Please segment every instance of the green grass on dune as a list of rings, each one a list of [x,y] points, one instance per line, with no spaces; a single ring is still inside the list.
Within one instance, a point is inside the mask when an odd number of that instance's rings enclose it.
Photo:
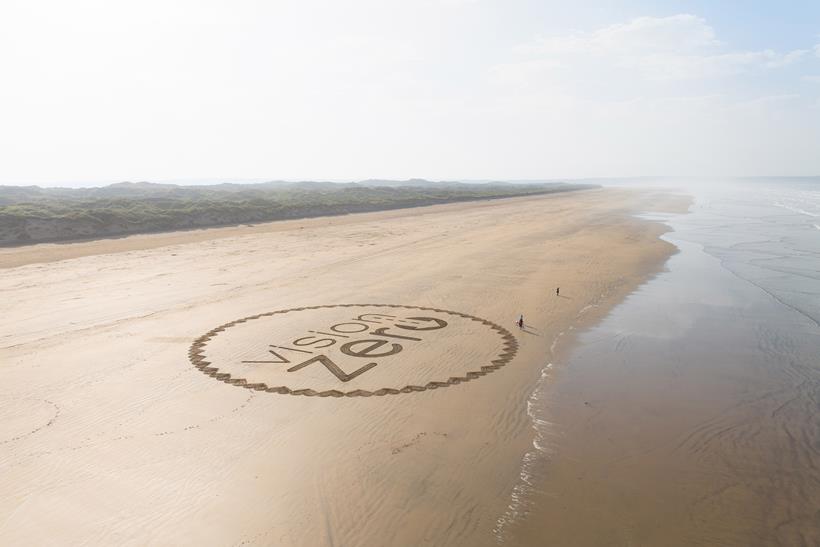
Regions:
[[[44,189],[36,187],[0,187],[0,245],[94,237],[100,237],[201,227],[259,222],[411,207],[434,204],[561,192],[589,188],[582,185],[558,184],[470,184],[413,182],[409,184],[375,185],[319,183],[270,183],[255,185],[182,186],[125,183],[92,189]]]

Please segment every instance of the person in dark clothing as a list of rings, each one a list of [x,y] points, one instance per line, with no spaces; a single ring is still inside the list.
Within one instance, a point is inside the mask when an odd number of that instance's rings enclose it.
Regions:
[[[557,287],[556,290],[556,295],[559,296],[560,296],[560,287]]]
[[[523,329],[524,325],[524,321],[523,314],[521,314],[517,322],[518,325],[520,329]]]

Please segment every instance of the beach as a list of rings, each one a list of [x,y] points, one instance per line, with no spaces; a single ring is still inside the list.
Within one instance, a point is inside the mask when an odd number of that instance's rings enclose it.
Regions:
[[[687,188],[694,201],[686,215],[652,215],[673,229],[662,237],[679,248],[662,272],[634,291],[602,321],[584,332],[558,354],[529,401],[537,436],[535,446],[522,468],[527,480],[519,484],[521,517],[505,527],[503,538],[510,545],[575,545],[580,546],[683,545],[794,546],[820,544],[820,433],[817,416],[820,393],[820,274],[820,240],[816,226],[820,205],[817,181],[784,178],[750,181],[690,181]]]
[[[688,199],[668,192],[597,189],[581,192],[205,230],[0,250],[0,291],[5,305],[0,320],[0,360],[3,372],[0,437],[0,543],[45,544],[57,537],[64,544],[494,545],[513,506],[523,458],[532,448],[534,433],[527,403],[560,340],[598,321],[641,284],[662,270],[676,246],[659,238],[668,229],[662,222],[635,217],[642,211],[685,211]],[[524,315],[524,330],[515,324]]]

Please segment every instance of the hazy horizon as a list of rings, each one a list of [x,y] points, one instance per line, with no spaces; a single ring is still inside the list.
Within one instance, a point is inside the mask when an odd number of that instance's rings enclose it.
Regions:
[[[341,184],[351,184],[377,180],[395,182],[414,180],[423,180],[429,182],[456,182],[477,184],[499,182],[518,184],[558,183],[562,182],[571,183],[642,182],[648,183],[657,182],[687,182],[694,183],[747,180],[751,181],[776,179],[791,180],[815,179],[820,183],[820,175],[771,175],[749,176],[646,176],[637,176],[540,178],[515,179],[509,178],[485,179],[434,179],[422,177],[411,177],[399,179],[393,179],[382,177],[370,177],[359,179],[260,178],[250,179],[224,178],[151,180],[129,180],[18,184],[0,183],[0,187],[16,187],[34,186],[42,188],[69,188],[73,189],[96,188],[125,183],[146,183],[162,185],[195,186],[206,186],[224,184],[262,184],[276,182],[286,183],[309,182],[327,182]]]

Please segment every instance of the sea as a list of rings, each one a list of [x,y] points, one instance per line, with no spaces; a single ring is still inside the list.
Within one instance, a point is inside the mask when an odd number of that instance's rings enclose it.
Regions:
[[[641,217],[666,224],[671,230],[662,237],[678,248],[664,269],[623,301],[602,322],[578,334],[570,350],[549,357],[527,405],[534,431],[533,447],[522,461],[520,480],[495,530],[498,544],[613,545],[820,545],[820,178],[765,178],[720,180],[648,179],[596,181],[606,186],[663,188],[692,196],[690,211],[677,215],[646,210]]]

